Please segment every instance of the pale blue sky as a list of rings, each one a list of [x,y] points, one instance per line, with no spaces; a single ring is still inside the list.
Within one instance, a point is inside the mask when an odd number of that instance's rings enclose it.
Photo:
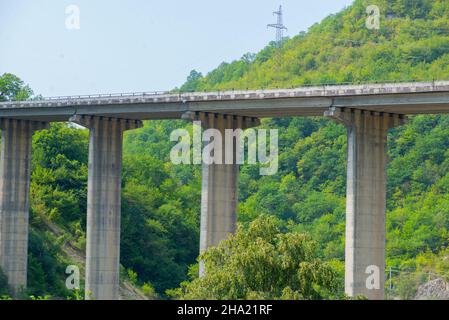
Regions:
[[[192,0],[188,1],[174,0],[71,0],[0,0],[0,73],[9,72],[16,74],[32,87],[36,94],[47,96],[141,91],[168,90],[181,85],[190,71],[194,69],[206,73],[224,61],[230,61],[240,58],[245,52],[257,52],[276,36],[274,30],[265,28],[267,24],[276,22],[272,12],[282,3],[284,10],[284,22],[288,29],[287,35],[293,36],[330,14],[335,13],[352,3],[352,0]],[[67,30],[65,23],[66,17],[65,8],[73,3],[80,8],[80,30]]]

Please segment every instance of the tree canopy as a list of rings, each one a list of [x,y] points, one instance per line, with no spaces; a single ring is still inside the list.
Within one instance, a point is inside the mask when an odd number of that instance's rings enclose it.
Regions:
[[[274,218],[262,216],[251,222],[247,228],[240,227],[235,234],[224,240],[216,247],[209,248],[199,259],[204,263],[205,275],[190,282],[184,282],[179,290],[173,293],[183,299],[224,299],[228,300],[253,299],[316,299],[327,298],[338,291],[338,277],[332,265],[316,258],[316,245],[309,236],[299,233],[283,233],[280,229]]]

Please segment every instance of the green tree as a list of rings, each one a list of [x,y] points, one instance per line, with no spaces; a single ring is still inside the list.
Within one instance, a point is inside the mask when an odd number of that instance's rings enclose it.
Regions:
[[[201,78],[203,77],[201,73],[196,71],[197,70],[192,70],[187,78],[187,80],[185,84],[180,88],[181,92],[187,92],[196,91],[198,88],[199,83]]]
[[[329,297],[335,294],[338,286],[336,272],[331,265],[316,258],[316,245],[307,235],[299,233],[282,233],[278,227],[275,219],[267,217],[260,217],[249,225],[247,229],[240,227],[236,234],[221,242],[219,246],[211,248],[199,257],[203,261],[205,268],[205,276],[182,284],[181,288],[175,292],[180,299],[320,299]]]
[[[14,75],[10,73],[4,73],[0,78],[0,101],[10,101],[25,100],[29,98],[33,95],[33,92],[27,84],[26,86],[21,79]]]

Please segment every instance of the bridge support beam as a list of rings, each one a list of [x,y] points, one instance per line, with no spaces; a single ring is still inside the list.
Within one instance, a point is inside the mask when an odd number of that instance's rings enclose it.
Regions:
[[[210,164],[206,163],[203,157],[202,172],[201,217],[200,240],[200,254],[212,246],[216,246],[230,234],[235,233],[236,229],[238,198],[238,188],[239,166],[237,162],[236,155],[238,151],[236,145],[238,134],[235,130],[236,134],[232,146],[233,159],[232,164],[226,164],[226,145],[225,140],[226,134],[225,130],[230,129],[234,130],[239,129],[243,130],[260,124],[259,119],[239,116],[197,112],[184,115],[182,119],[191,119],[195,121],[201,121],[201,126],[205,129],[215,129],[220,132],[222,139],[222,152],[221,164],[214,163]],[[200,261],[200,276],[204,274],[204,266]],[[215,159],[218,159],[216,154],[214,154]]]
[[[83,116],[72,116],[71,121],[90,129],[90,135],[88,173],[87,231],[86,246],[86,264],[85,293],[86,299],[105,300],[117,300],[119,296],[120,237],[121,193],[121,178],[123,131],[142,127],[142,121],[101,117]]]
[[[405,120],[402,115],[347,109],[331,108],[325,115],[345,125],[348,131],[346,218],[345,270],[345,292],[350,296],[362,295],[373,300],[379,300],[384,299],[385,268],[386,214],[386,185],[387,177],[386,173],[387,159],[387,135],[388,129],[403,124]]]
[[[2,132],[0,174],[0,266],[8,279],[8,283],[12,291],[13,295],[17,295],[22,288],[26,288],[27,282],[28,225],[29,217],[29,196],[31,165],[32,137],[34,131],[47,128],[49,124],[42,122],[38,122],[10,119],[0,119],[0,127]]]

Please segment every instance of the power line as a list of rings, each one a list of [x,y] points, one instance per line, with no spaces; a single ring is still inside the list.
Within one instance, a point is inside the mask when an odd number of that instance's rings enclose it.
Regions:
[[[283,21],[283,19],[282,6],[280,6],[278,11],[273,12],[273,15],[277,15],[277,23],[275,24],[268,24],[267,27],[275,28],[276,30],[276,42],[279,46],[282,42],[284,37],[283,36],[283,31],[285,30],[289,30],[284,26]]]

